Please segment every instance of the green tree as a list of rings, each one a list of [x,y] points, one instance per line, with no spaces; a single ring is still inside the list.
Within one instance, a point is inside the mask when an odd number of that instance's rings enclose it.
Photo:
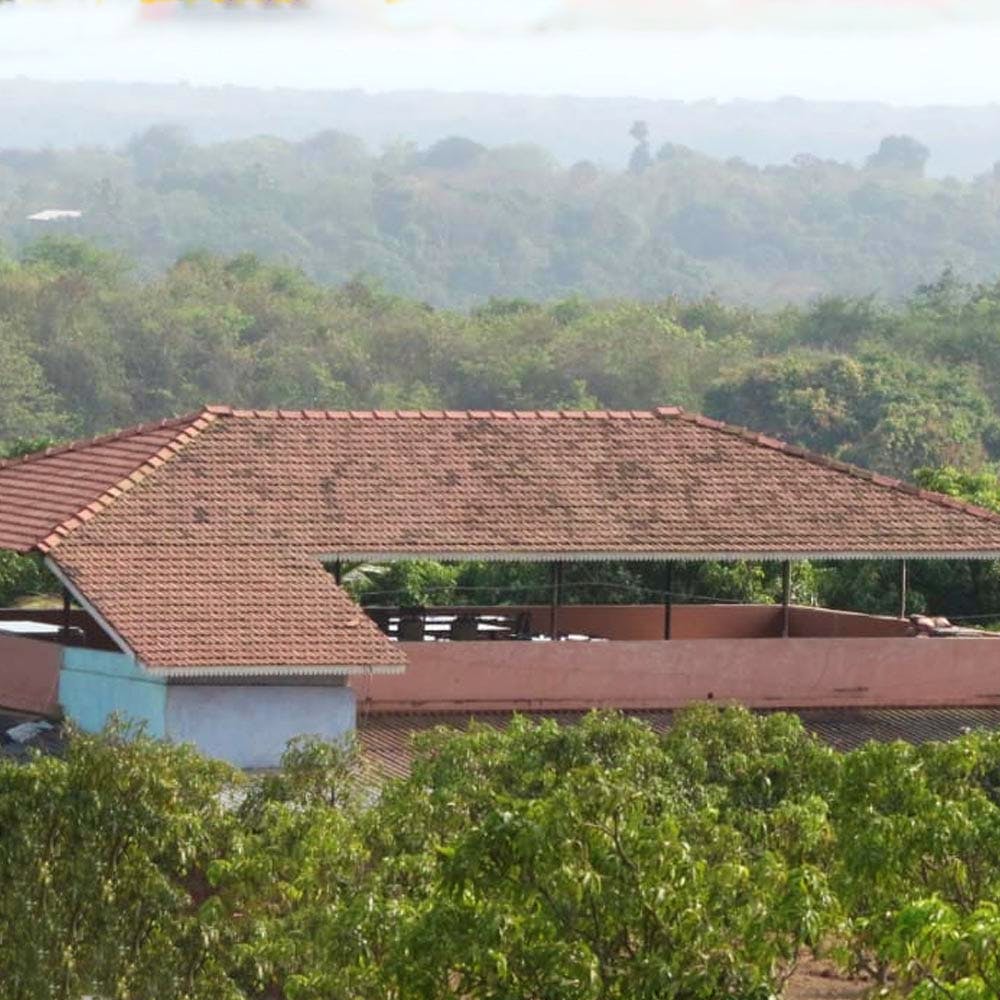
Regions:
[[[376,850],[398,859],[389,869],[390,898],[398,900],[391,924],[378,920],[392,947],[380,955],[392,990],[401,997],[531,995],[558,997],[666,997],[769,996],[794,962],[798,946],[823,932],[827,900],[821,874],[810,866],[792,866],[776,851],[759,851],[711,808],[690,803],[652,733],[639,723],[595,716],[572,728],[516,720],[504,734],[478,727],[465,736],[436,734],[422,741],[410,780],[385,792],[376,817],[383,845]]]
[[[0,319],[0,456],[12,457],[12,447],[18,439],[51,435],[65,427],[66,419],[60,412],[56,394],[46,380],[43,368],[32,354],[29,341],[9,323]]]
[[[902,743],[873,743],[846,756],[831,804],[831,818],[839,847],[832,875],[834,889],[851,922],[848,943],[855,963],[884,979],[898,955],[895,944],[898,920],[906,908],[934,895],[969,915],[982,900],[995,898],[1000,872],[1000,814],[997,778],[1000,761],[1000,741],[993,733],[974,733],[948,744],[931,743],[916,748]]]
[[[644,121],[635,121],[629,131],[630,137],[635,140],[636,145],[631,154],[628,167],[630,174],[641,175],[652,165],[653,161],[650,149],[648,124]]]
[[[228,972],[236,927],[223,911],[209,878],[209,865],[232,849],[235,824],[223,800],[241,781],[226,765],[205,760],[189,748],[168,746],[128,730],[114,729],[100,736],[73,735],[62,756],[37,756],[25,763],[0,756],[0,879],[19,888],[0,899],[0,981],[9,1000],[74,1000],[87,993],[120,1000],[138,996],[237,1000],[244,996]]]
[[[922,175],[930,153],[929,149],[911,136],[903,135],[891,135],[883,138],[877,151],[868,157],[866,163],[867,169],[883,169],[898,170],[919,175]]]
[[[857,358],[817,353],[797,353],[753,363],[721,379],[706,395],[706,403],[711,412],[731,422],[764,429],[819,452],[904,477],[910,476],[916,468],[956,461],[973,466],[983,460],[996,432],[996,416],[973,371],[959,368],[931,368],[881,349],[868,349]]]

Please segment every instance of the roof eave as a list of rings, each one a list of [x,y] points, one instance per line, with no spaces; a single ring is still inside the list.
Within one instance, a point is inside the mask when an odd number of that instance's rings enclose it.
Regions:
[[[848,561],[945,560],[1000,561],[1000,546],[996,549],[960,551],[956,550],[939,551],[911,550],[876,551],[872,550],[838,551],[807,550],[799,551],[775,550],[738,550],[640,551],[614,550],[596,551],[452,549],[384,550],[346,550],[336,553],[319,554],[316,558],[323,562],[384,562],[420,559],[447,561],[540,562],[682,562],[715,561],[721,562]]]
[[[255,666],[218,665],[156,667],[144,664],[145,668],[152,674],[172,682],[244,678],[266,678],[270,679],[312,677],[385,675],[402,674],[405,670],[405,663],[376,665],[335,665],[327,666],[287,664],[283,665]]]
[[[134,650],[111,624],[87,596],[78,588],[74,582],[59,565],[55,557],[51,555],[46,555],[43,560],[46,566],[65,588],[82,609],[87,612],[106,634],[119,648],[123,653],[130,657],[136,662],[140,662]]]

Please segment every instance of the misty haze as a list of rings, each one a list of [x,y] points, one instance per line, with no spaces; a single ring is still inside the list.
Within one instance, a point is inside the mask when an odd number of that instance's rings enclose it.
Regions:
[[[0,884],[0,1000],[997,1000],[1000,993],[1000,437],[1000,3],[980,0],[0,0]]]

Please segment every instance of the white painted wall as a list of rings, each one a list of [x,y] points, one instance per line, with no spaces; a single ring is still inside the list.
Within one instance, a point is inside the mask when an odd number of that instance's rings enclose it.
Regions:
[[[287,743],[294,736],[314,734],[331,740],[354,732],[356,718],[354,692],[346,686],[218,685],[170,684],[167,689],[166,734],[171,740],[193,743],[205,754],[226,760],[243,768],[272,767],[278,765]]]

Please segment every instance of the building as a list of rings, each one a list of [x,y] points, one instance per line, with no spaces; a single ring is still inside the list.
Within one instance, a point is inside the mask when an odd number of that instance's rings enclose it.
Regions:
[[[1000,707],[1000,647],[985,637],[914,638],[909,621],[791,606],[749,606],[563,606],[559,567],[580,560],[715,560],[888,559],[1000,559],[1000,516],[674,408],[620,412],[396,412],[252,411],[210,406],[200,413],[0,464],[0,548],[40,553],[66,590],[63,611],[0,611],[0,707],[53,714],[59,708],[86,728],[99,727],[112,712],[143,720],[154,734],[193,741],[207,751],[246,766],[272,765],[289,737],[306,731],[333,737],[354,729],[357,717],[423,712],[565,711],[599,707],[661,712],[700,699],[737,700],[759,708]],[[541,561],[553,565],[551,599],[546,606],[363,610],[340,585],[341,569],[350,562],[414,558]]]

